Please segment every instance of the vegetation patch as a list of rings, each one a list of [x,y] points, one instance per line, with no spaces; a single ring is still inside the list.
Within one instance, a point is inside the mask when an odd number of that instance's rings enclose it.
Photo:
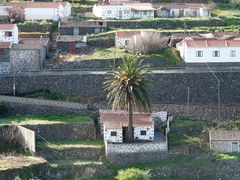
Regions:
[[[79,116],[75,115],[57,116],[51,116],[45,115],[47,116],[17,116],[2,118],[0,122],[0,126],[7,125],[13,125],[11,124],[18,125],[30,125],[47,124],[57,124],[76,123],[88,123],[92,120],[90,116],[85,115]]]
[[[99,161],[89,161],[73,160],[59,160],[55,161],[50,161],[50,164],[51,166],[56,168],[57,167],[63,167],[74,166],[89,165],[93,164],[94,166],[94,164],[98,165],[102,165],[103,163]]]

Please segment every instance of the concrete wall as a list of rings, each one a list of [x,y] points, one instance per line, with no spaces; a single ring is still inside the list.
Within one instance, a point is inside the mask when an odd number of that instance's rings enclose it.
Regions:
[[[211,150],[219,152],[232,153],[232,143],[234,142],[238,143],[238,153],[240,150],[239,146],[240,142],[240,141],[228,141],[224,140],[226,141],[222,140],[222,141],[213,140],[209,143],[211,143],[210,146]]]

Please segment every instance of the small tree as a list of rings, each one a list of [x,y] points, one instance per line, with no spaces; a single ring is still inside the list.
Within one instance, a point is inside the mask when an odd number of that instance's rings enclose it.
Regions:
[[[161,34],[156,32],[143,32],[142,34],[134,37],[130,39],[129,43],[126,49],[130,52],[132,53],[139,54],[137,53],[145,54],[158,53],[162,51],[163,49],[168,47],[169,37],[161,36]]]
[[[133,168],[129,168],[131,169],[121,170],[119,171],[117,177],[115,177],[119,180],[149,180],[149,176],[147,172],[139,169]]]

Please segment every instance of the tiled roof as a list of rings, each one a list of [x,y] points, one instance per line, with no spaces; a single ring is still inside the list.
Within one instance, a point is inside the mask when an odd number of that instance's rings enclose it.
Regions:
[[[0,30],[13,30],[16,25],[14,24],[0,24]]]
[[[14,44],[12,45],[12,49],[41,49],[42,47],[47,45],[49,41],[49,38],[23,38],[21,39],[20,39],[18,44]]]
[[[11,47],[11,43],[9,42],[0,42],[0,49],[10,49]]]
[[[125,3],[125,5],[126,5],[132,9],[138,11],[150,11],[155,10],[150,3]]]
[[[109,128],[110,129],[112,127],[119,128],[124,127],[128,127],[128,116],[126,112],[122,111],[104,111],[100,112],[100,120],[105,126],[105,128]],[[151,126],[153,125],[153,121],[151,115],[153,114],[149,113],[144,113],[134,112],[133,115],[133,125],[134,127],[145,126]]]
[[[170,10],[171,9],[197,9],[201,8],[206,9],[208,8],[202,3],[161,3],[157,4],[154,4],[154,7],[157,7],[161,9],[161,8],[165,8]]]
[[[84,28],[91,27],[93,28],[104,27],[108,26],[106,24],[106,22],[92,21],[90,22],[62,22],[60,23],[60,27],[67,28],[81,27]]]
[[[119,38],[130,38],[136,35],[140,35],[142,33],[139,31],[118,31],[120,32],[116,32],[116,36]]]
[[[31,3],[27,4],[26,8],[57,8],[60,6],[58,5],[62,5],[60,3],[48,2],[33,2],[35,3]]]
[[[204,39],[186,39],[182,41],[179,44],[179,45],[185,42],[186,42],[186,46],[189,47],[240,47],[240,40],[231,40],[215,39],[206,39],[208,40]]]
[[[58,42],[85,42],[86,40],[86,36],[77,35],[75,36],[68,35],[64,35],[62,36],[58,36],[56,40]]]
[[[210,131],[210,135],[209,133],[211,140],[221,140],[219,141],[224,140],[240,140],[240,131],[238,130],[217,130],[213,131]]]

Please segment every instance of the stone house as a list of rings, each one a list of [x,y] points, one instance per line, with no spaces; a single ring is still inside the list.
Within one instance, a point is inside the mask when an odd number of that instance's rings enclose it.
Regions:
[[[206,7],[203,3],[162,3],[160,4],[155,4],[154,6],[157,10],[157,15],[158,17],[167,18],[176,18],[189,17],[193,17],[198,18],[196,17],[203,18],[207,18],[211,17],[211,12],[210,8]]]
[[[227,40],[221,39],[199,39],[187,38],[182,41],[176,44],[176,48],[179,50],[181,58],[187,63],[239,63],[240,61],[240,40],[238,39]]]
[[[10,53],[11,71],[15,72],[20,71],[39,71],[42,67],[43,62],[45,61],[48,55],[48,51],[49,39],[47,38],[22,38],[24,39],[20,39],[19,44],[13,44]]]
[[[94,34],[98,34],[102,32],[105,32],[107,28],[106,22],[96,21],[92,21],[90,22],[61,22],[59,23],[59,27],[60,35],[81,35]]]
[[[154,12],[155,10],[150,3],[123,3],[119,4],[108,4],[104,5],[100,4],[95,4],[93,8],[93,14],[97,17],[103,19],[139,19],[154,18]]]
[[[12,44],[9,42],[0,42],[0,71],[1,75],[3,73],[10,73],[10,51]]]
[[[79,53],[82,49],[86,48],[87,44],[87,37],[85,36],[78,35],[74,36],[68,35],[64,35],[62,36],[58,36],[56,40],[57,44],[57,50],[63,52],[74,54]]]
[[[16,24],[0,24],[0,42],[5,42],[16,43],[17,45],[18,41],[18,28]]]
[[[107,111],[101,111],[100,116],[100,121],[103,127],[102,127],[104,139],[106,142],[117,143],[123,143],[126,139],[127,137],[128,119],[127,113],[123,111],[109,111],[105,110]],[[144,113],[134,112],[133,115],[134,140],[147,141],[153,141],[154,139],[154,122],[151,116],[153,114],[149,113]]]
[[[238,130],[214,130],[209,132],[209,139],[210,149],[214,151],[228,153],[236,153],[240,152],[240,131]]]
[[[24,9],[25,19],[26,20],[52,20],[57,21],[61,19],[61,18],[68,17],[71,15],[71,4],[67,2],[62,3],[56,2],[30,2],[32,3],[28,3]]]

